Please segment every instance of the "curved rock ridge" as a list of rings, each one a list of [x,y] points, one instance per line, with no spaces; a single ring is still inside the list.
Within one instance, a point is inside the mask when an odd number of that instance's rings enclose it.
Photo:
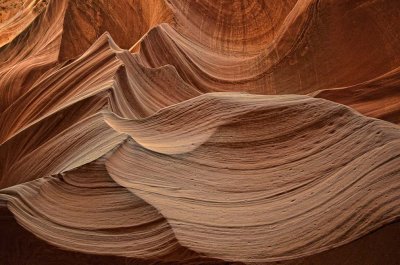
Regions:
[[[297,2],[289,12],[285,12],[279,7],[269,10],[266,6],[278,4],[267,1],[189,1],[185,4],[179,4],[173,9],[177,13],[178,26],[164,24],[148,33],[149,40],[144,39],[141,45],[147,63],[152,67],[168,64],[174,65],[184,80],[206,92],[217,91],[243,90],[264,94],[309,93],[322,89],[351,85],[372,79],[393,69],[399,65],[399,54],[395,51],[400,45],[398,38],[399,26],[395,18],[399,17],[397,3],[385,0],[375,1],[355,1],[347,0],[342,2],[309,0]],[[253,9],[277,12],[275,20],[287,13],[285,19],[279,19],[273,39],[262,43],[260,33],[269,28],[263,23],[258,23],[259,30],[250,30],[246,34],[249,41],[239,47],[261,45],[257,53],[246,53],[246,56],[222,52],[235,44],[234,39],[247,40],[231,33],[240,20],[233,15],[241,10],[235,3],[249,3],[247,11],[252,14]],[[212,43],[223,36],[228,35],[233,43],[217,42],[224,47],[217,47]],[[217,18],[221,19],[216,23],[219,27],[208,30],[204,30],[212,20]],[[210,18],[206,15],[217,10],[221,13],[216,18]],[[289,1],[280,1],[283,6],[290,7]],[[369,22],[366,33],[365,21],[374,20],[374,24]],[[192,24],[205,31],[199,33]],[[387,19],[380,21],[382,12]],[[254,19],[245,20],[256,23]],[[181,1],[170,1],[174,3],[181,3]],[[228,6],[232,8],[221,8]]]
[[[0,48],[10,42],[29,26],[36,17],[42,12],[46,9],[47,2],[46,0],[32,1],[34,0],[22,1],[15,1],[5,0],[0,3]]]
[[[88,253],[98,253],[120,255],[145,259],[156,258],[183,260],[195,257],[191,252],[181,247],[174,237],[173,232],[164,218],[154,208],[111,180],[105,169],[103,158],[70,172],[52,177],[45,177],[3,190],[2,198],[8,199],[8,207],[20,224],[41,238],[57,246],[77,251],[84,251]],[[100,246],[98,242],[105,242]]]
[[[298,257],[319,252],[350,241],[381,225],[399,218],[398,185],[400,154],[399,128],[381,121],[365,118],[337,104],[300,96],[281,96],[277,98],[260,96],[208,94],[176,105],[140,122],[124,121],[112,126],[130,135],[135,142],[125,142],[106,163],[109,173],[115,181],[157,208],[169,221],[179,241],[189,248],[216,258],[246,262],[264,262]],[[193,117],[199,112],[205,114],[205,119],[196,121]],[[336,212],[342,212],[339,219]]]
[[[132,211],[144,211],[151,216],[151,210],[144,210],[134,202],[118,201],[120,189],[128,188],[134,195],[156,208],[172,228],[167,230],[175,235],[179,243],[191,250],[213,258],[246,262],[265,262],[305,256],[346,243],[398,218],[398,180],[400,154],[399,127],[385,122],[364,117],[341,105],[305,96],[280,96],[270,97],[231,93],[218,93],[200,96],[166,108],[147,118],[132,120],[105,113],[102,119],[116,131],[130,136],[131,140],[125,142],[104,160],[107,171],[101,161],[77,169],[78,179],[73,170],[55,178],[43,177],[35,181],[3,189],[1,197],[20,223],[31,232],[52,243],[73,250],[147,258],[141,251],[150,252],[149,257],[156,258],[161,256],[147,245],[133,244],[138,250],[118,245],[106,237],[96,240],[94,233],[90,237],[91,241],[85,241],[85,231],[121,228],[129,226],[129,217],[137,214],[119,208],[126,203],[133,206]],[[112,233],[112,239],[118,234],[118,239],[131,246],[134,239],[141,240],[140,236]],[[109,174],[115,182],[110,183],[119,188],[114,191],[102,191],[104,179]],[[76,210],[72,213],[64,212],[53,200],[60,200],[59,204],[74,210],[73,200],[85,215]],[[107,200],[112,205],[120,205],[116,211],[94,206],[96,201],[102,204]],[[83,230],[68,235],[54,224]],[[195,120],[192,115],[209,111],[205,120]],[[37,189],[51,202],[32,197]],[[247,153],[251,151],[254,156],[232,157],[232,153]],[[96,241],[108,242],[103,251],[97,247]],[[32,216],[40,215],[40,229]],[[79,199],[80,194],[85,194],[87,206]],[[176,245],[157,238],[155,242]],[[163,236],[162,231],[147,233]],[[357,149],[349,144],[358,141]],[[342,218],[337,218],[337,212],[342,212]],[[356,140],[365,135],[366,141]],[[141,224],[148,230],[153,226]],[[78,195],[62,194],[68,191]],[[116,245],[115,251],[107,245]],[[151,240],[144,230],[146,240]],[[87,208],[93,207],[92,215]],[[293,153],[293,146],[299,149]],[[80,221],[78,216],[86,216]]]
[[[62,68],[57,68],[46,74],[46,78],[35,85],[1,114],[0,119],[2,126],[0,130],[0,155],[5,162],[0,165],[0,187],[6,187],[34,179],[39,177],[53,174],[82,165],[103,155],[127,137],[112,129],[104,120],[103,114],[111,111],[120,116],[128,118],[141,118],[152,114],[162,108],[199,95],[199,92],[182,81],[173,68],[169,67],[164,67],[157,69],[147,69],[136,62],[136,57],[128,52],[118,48],[108,34],[104,34],[88,51],[75,61]],[[62,144],[66,139],[71,139],[67,145]],[[27,105],[33,106],[27,112]],[[87,64],[88,59],[91,63]]]
[[[6,264],[199,264],[396,264],[400,258],[398,221],[400,217],[400,103],[399,2],[386,0],[367,1],[301,0],[270,1],[262,0],[189,0],[83,0],[18,1],[6,0],[0,6],[0,216],[1,229],[0,258]]]
[[[38,78],[51,68],[56,66],[59,49],[61,42],[62,24],[67,4],[67,0],[62,0],[58,1],[53,1],[49,4],[47,9],[40,14],[35,19],[27,28],[10,43],[0,48],[0,112],[4,111],[11,104],[19,97],[29,90]]]
[[[62,43],[60,49],[59,59],[62,61],[75,58],[81,54],[87,49],[106,31],[110,32],[120,47],[128,49],[141,39],[144,34],[153,27],[163,22],[173,24],[174,22],[172,11],[168,8],[166,3],[162,0],[89,0],[85,1],[77,0],[69,0],[63,27]]]
[[[389,121],[393,123],[400,124],[400,91],[399,87],[400,83],[400,69],[397,68],[383,75],[363,83],[343,88],[336,88],[323,90],[312,93],[313,96],[332,100],[351,107],[365,115]]]

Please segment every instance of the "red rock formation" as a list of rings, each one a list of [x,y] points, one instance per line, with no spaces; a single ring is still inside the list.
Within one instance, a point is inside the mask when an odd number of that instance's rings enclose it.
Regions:
[[[397,264],[399,259],[400,173],[400,81],[399,2],[387,0],[367,1],[299,0],[273,1],[251,0],[216,1],[208,0],[98,0],[54,0],[50,1],[6,1],[1,4],[0,49],[0,260],[5,264],[321,264]]]

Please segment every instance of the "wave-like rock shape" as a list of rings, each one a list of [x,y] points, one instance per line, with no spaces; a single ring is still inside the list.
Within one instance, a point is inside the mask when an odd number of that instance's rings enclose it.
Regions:
[[[68,59],[72,59],[80,55],[87,49],[106,31],[110,32],[120,47],[128,49],[141,39],[144,34],[153,27],[161,23],[173,23],[173,15],[171,10],[167,8],[166,3],[162,0],[140,0],[136,1],[128,0],[103,0],[91,1],[69,0],[63,27],[64,27],[60,52],[59,59],[63,61]]]
[[[278,1],[198,1],[152,0],[96,1],[59,0],[36,2],[45,8],[34,17],[22,15],[33,10],[33,2],[8,18],[0,27],[0,36],[10,34],[4,28],[15,25],[12,36],[0,50],[0,217],[3,237],[0,241],[0,259],[9,264],[46,264],[180,264],[334,264],[348,262],[355,264],[395,264],[400,258],[399,244],[393,244],[399,236],[400,196],[400,108],[398,35],[399,3],[387,0],[370,1],[296,0]],[[38,253],[54,253],[55,258],[40,254],[30,258],[28,241]],[[16,246],[21,255],[8,254],[10,246]]]
[[[111,205],[124,205],[128,199],[119,199],[118,189],[102,191],[102,176],[109,174],[117,183],[156,208],[171,226],[177,240],[185,247],[213,258],[246,262],[263,262],[298,257],[324,250],[350,241],[397,218],[399,213],[397,192],[400,154],[400,132],[397,126],[361,116],[340,105],[304,96],[281,96],[271,97],[236,94],[209,94],[169,107],[145,119],[133,120],[123,119],[107,113],[101,118],[115,131],[129,135],[131,139],[116,150],[105,162],[106,169],[96,169],[92,188],[90,170],[82,166],[80,180],[74,180],[74,172],[68,173],[60,179],[45,178],[4,189],[1,196],[20,223],[30,231],[53,244],[90,253],[121,254],[138,258],[147,258],[141,251],[150,251],[151,258],[158,258],[157,251],[137,243],[133,244],[139,250],[122,247],[132,245],[134,235],[118,234],[118,244],[103,237],[97,239],[93,233],[89,241],[85,241],[85,231],[102,230],[109,226],[120,229],[131,226],[129,216],[138,222],[135,211],[146,211],[150,216],[152,211],[133,206],[132,213],[119,207],[116,212],[93,205],[98,201],[103,205],[106,195]],[[116,246],[115,251],[107,245],[102,249],[96,246],[100,240]],[[253,153],[251,157],[232,157],[232,153],[242,154]],[[208,113],[207,119],[194,119],[198,113]],[[85,207],[80,197],[83,193],[89,205]],[[29,198],[37,188],[39,198]],[[163,232],[138,232],[163,236]],[[40,199],[40,194],[49,200],[48,205]],[[68,226],[72,230],[67,236],[63,230]],[[51,194],[62,200],[57,205]],[[78,128],[87,133],[92,129]],[[157,237],[154,242],[166,242]],[[74,209],[75,200],[80,211]],[[357,148],[353,148],[352,142],[358,143]],[[341,218],[337,218],[337,212],[342,212]],[[76,192],[76,200],[70,192]]]
[[[313,96],[331,100],[350,106],[365,115],[389,121],[393,123],[400,124],[400,68],[397,68],[383,75],[368,81],[348,87],[328,89],[315,92]]]
[[[170,265],[177,264],[177,262],[167,262],[143,260],[116,256],[102,255],[93,255],[85,253],[64,250],[48,244],[44,241],[37,238],[25,230],[14,221],[12,215],[9,211],[1,211],[2,217],[0,220],[0,233],[7,238],[7,242],[1,242],[0,249],[3,259],[8,264],[22,264],[27,263],[31,265],[56,264],[105,265],[113,264],[118,265],[151,265],[155,264]],[[386,264],[396,264],[398,260],[397,253],[398,255],[398,234],[400,231],[400,225],[396,223],[378,230],[349,244],[315,255],[295,260],[264,263],[270,265],[319,264],[329,265],[346,264],[381,264],[382,262]],[[185,261],[185,264],[242,264],[240,263],[231,263],[213,260],[209,262],[203,260],[199,261]],[[30,249],[29,253],[26,249]]]
[[[170,222],[179,241],[189,248],[212,257],[247,262],[263,262],[297,257],[316,252],[347,242],[384,223],[392,221],[399,215],[398,195],[390,196],[395,190],[399,190],[398,179],[400,156],[399,130],[396,126],[358,116],[342,106],[301,96],[276,98],[244,95],[210,95],[176,105],[140,122],[120,121],[112,126],[130,135],[136,143],[124,143],[106,163],[108,171],[114,180],[157,208]],[[199,112],[206,115],[203,120],[195,119]],[[349,144],[358,142],[357,148]],[[251,156],[240,155],[252,152]]]
[[[46,9],[47,1],[45,0],[37,0],[19,1],[5,0],[0,3],[0,47],[1,47],[9,43],[28,27],[37,16]]]
[[[62,24],[67,4],[67,0],[53,1],[48,7],[46,11],[42,12],[28,27],[9,44],[0,48],[0,111],[2,112],[9,106],[19,97],[29,90],[38,78],[51,68],[56,66],[59,49],[61,42]]]
[[[400,58],[395,50],[399,48],[400,42],[390,34],[399,31],[397,3],[385,0],[371,2],[346,0],[339,3],[335,1],[298,1],[289,12],[284,12],[280,6],[291,6],[289,1],[281,1],[279,5],[266,0],[263,8],[261,1],[250,1],[241,19],[230,14],[242,12],[238,5],[247,1],[225,1],[224,9],[215,1],[201,1],[196,4],[192,0],[173,9],[179,14],[178,26],[172,27],[166,23],[152,30],[141,44],[146,63],[152,68],[171,63],[185,80],[205,92],[216,91],[247,91],[266,94],[280,94],[291,93],[304,94],[327,88],[351,85],[372,79],[398,66]],[[259,52],[242,55],[235,53],[226,54],[225,50],[235,44],[235,37],[246,41],[238,35],[243,24],[250,24],[247,34],[249,41],[242,47],[261,45]],[[271,12],[271,16],[277,20],[274,36],[269,42],[260,42],[266,28],[266,20],[255,25],[254,11],[262,8]],[[215,32],[201,27],[211,27],[203,21],[209,21],[207,13],[221,11]],[[215,46],[210,39],[217,39],[224,36],[229,33],[233,43],[218,42],[224,47]],[[194,29],[193,24],[200,26],[205,33],[215,35],[205,36]],[[364,21],[370,21],[367,33]],[[380,14],[385,14],[386,19],[382,23]],[[284,20],[278,18],[283,14],[287,14]],[[204,11],[204,5],[208,7],[208,12]],[[186,31],[191,32],[188,39]],[[275,5],[271,7],[271,11],[266,6]],[[224,21],[227,17],[233,20]],[[263,15],[256,18],[261,20]],[[198,38],[191,36],[196,34]],[[245,19],[243,23],[238,22]]]

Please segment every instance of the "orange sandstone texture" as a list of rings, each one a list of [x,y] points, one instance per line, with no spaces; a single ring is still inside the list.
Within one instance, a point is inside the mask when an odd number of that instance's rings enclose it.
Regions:
[[[398,264],[400,257],[399,231],[400,207],[400,24],[400,3],[389,0],[364,1],[304,0],[267,1],[259,0],[97,0],[4,1],[0,2],[0,253],[1,264],[329,264]]]

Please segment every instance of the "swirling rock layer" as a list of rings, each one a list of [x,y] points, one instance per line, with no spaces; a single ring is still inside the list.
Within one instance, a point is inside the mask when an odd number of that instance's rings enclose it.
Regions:
[[[0,260],[6,264],[397,264],[400,259],[399,229],[400,205],[400,52],[399,34],[400,4],[395,1],[312,0],[258,1],[101,0],[97,1],[54,0],[50,1],[4,1],[0,6],[0,216],[1,227]]]

